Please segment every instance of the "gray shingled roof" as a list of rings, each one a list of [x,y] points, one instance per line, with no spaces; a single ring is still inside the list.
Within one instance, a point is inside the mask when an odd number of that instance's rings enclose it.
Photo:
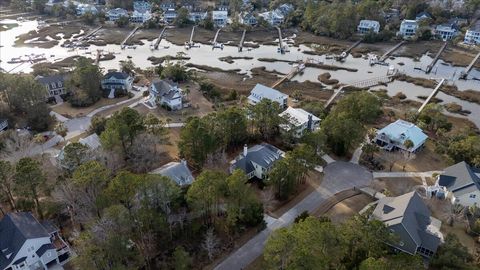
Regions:
[[[464,161],[463,161],[449,167],[445,169],[444,173],[439,176],[438,185],[446,187],[450,191],[456,196],[460,196],[480,189],[480,177],[477,176],[478,170],[470,166]]]
[[[39,83],[44,84],[49,84],[53,82],[57,83],[59,81],[64,82],[64,75],[60,74],[56,74],[58,75],[44,76],[37,76],[36,79]]]
[[[255,169],[252,163],[253,162],[265,168],[267,168],[271,165],[276,161],[282,158],[281,154],[284,152],[275,147],[271,145],[266,143],[261,143],[263,144],[256,145],[252,147],[247,150],[247,154],[245,157],[242,153],[238,159],[232,164],[233,169],[239,169],[243,170],[247,174],[248,174],[255,170]]]
[[[130,76],[127,73],[123,72],[113,71],[111,71],[107,73],[104,77],[104,79],[111,79],[109,78],[114,77],[118,79],[126,79]]]
[[[407,237],[409,237],[414,241],[416,245],[424,247],[434,252],[436,251],[441,240],[438,236],[432,234],[428,228],[432,223],[429,209],[427,207],[419,195],[415,192],[411,192],[397,197],[386,197],[379,200],[378,204],[373,213],[373,217],[378,220],[384,222],[387,227],[394,227],[400,223],[408,234],[397,231],[395,231],[402,241]],[[391,244],[403,250],[408,249],[410,250],[405,250],[413,255],[416,251],[416,247],[401,247],[396,244]]]
[[[13,213],[14,212],[6,214],[0,222],[0,269],[2,269],[9,265],[23,245],[26,240],[44,237],[49,237],[49,233],[45,229],[35,218],[31,213],[27,212]],[[7,258],[7,254],[12,254],[8,259]]]
[[[176,182],[179,186],[187,185],[191,184],[193,182],[194,178],[191,172],[187,166],[186,163],[182,162],[171,162],[151,172],[153,174],[159,174],[167,177]]]
[[[51,250],[56,250],[55,246],[51,243],[47,244],[45,244],[40,247],[36,252],[37,256],[41,257],[46,251]]]

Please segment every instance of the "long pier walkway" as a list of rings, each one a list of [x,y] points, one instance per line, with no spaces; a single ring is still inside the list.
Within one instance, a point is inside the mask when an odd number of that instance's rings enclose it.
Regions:
[[[96,33],[101,29],[102,29],[103,26],[100,26],[96,28],[91,31],[86,35],[79,38],[79,41],[82,41],[87,39],[92,36]]]
[[[372,87],[380,84],[387,83],[392,81],[396,75],[396,72],[391,74],[383,76],[371,78],[354,82],[342,86],[337,90],[334,93],[326,103],[325,102],[324,108],[328,108],[340,93],[342,93],[344,88],[350,86],[361,88],[363,88]]]
[[[244,29],[242,35],[240,42],[238,46],[238,51],[241,52],[242,52],[243,48],[243,45],[246,33],[246,29]]]
[[[275,88],[276,87],[285,81],[291,79],[300,72],[304,70],[305,69],[305,65],[304,61],[301,61],[301,62],[294,66],[290,72],[278,80],[273,84],[272,84],[271,88]],[[308,60],[307,61],[308,63]]]
[[[363,40],[358,40],[348,48],[339,55],[335,56],[335,60],[339,61],[343,61],[349,54],[351,51],[352,50],[360,44]]]
[[[441,54],[445,49],[446,48],[448,43],[446,42],[444,42],[444,43],[433,59],[431,63],[427,66],[426,71],[425,69],[426,74],[430,73],[438,60]]]
[[[417,113],[421,113],[422,111],[425,107],[430,101],[438,92],[439,91],[441,86],[443,85],[446,80],[447,79],[442,78],[441,81],[440,81],[432,92],[424,102],[418,110]]]
[[[379,61],[382,62],[384,62],[390,54],[391,54],[399,48],[406,43],[406,41],[402,41],[400,42],[390,49],[380,57]]]
[[[125,43],[133,36],[140,27],[141,26],[136,26],[129,34],[122,42],[120,46],[121,46],[121,49],[124,49],[126,47]]]
[[[165,30],[166,32],[166,27],[164,27],[159,35],[159,36],[155,43],[153,47],[155,48],[153,49],[158,49],[160,43],[163,37]]]
[[[474,64],[479,60],[480,56],[480,52],[479,52],[472,61],[466,68],[465,70],[461,72],[460,77],[460,79],[467,79],[467,77],[469,73],[473,68]]]
[[[279,39],[279,46],[278,51],[282,54],[284,54],[286,52],[285,45],[283,43],[282,31],[281,31],[280,27],[277,26],[276,28],[277,28]]]
[[[222,28],[218,29],[215,35],[212,45],[212,50],[216,48],[220,48],[223,49],[223,44],[219,43],[217,43],[217,39],[221,30],[221,29]]]

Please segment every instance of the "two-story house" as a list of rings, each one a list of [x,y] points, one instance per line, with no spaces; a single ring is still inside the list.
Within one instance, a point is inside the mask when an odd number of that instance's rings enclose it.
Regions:
[[[162,2],[159,7],[165,12],[166,11],[169,9],[175,9],[176,7],[175,3],[174,2],[166,1],[164,2]]]
[[[465,35],[464,42],[467,44],[480,44],[480,20],[479,20],[467,30]]]
[[[128,13],[127,10],[120,8],[114,8],[116,9],[111,9],[106,12],[106,15],[110,21],[115,21],[122,17],[128,17]]]
[[[164,12],[164,21],[168,23],[173,23],[175,20],[177,16],[177,13],[175,9],[173,8],[169,9]]]
[[[250,26],[254,27],[253,26],[257,25],[258,22],[254,14],[250,12],[244,12],[239,14],[239,23]]]
[[[66,242],[61,238],[58,229],[49,222],[40,223],[30,212],[13,212],[5,215],[0,222],[0,269],[8,270],[53,269],[64,269],[61,265],[70,257],[70,249]]]
[[[178,85],[172,82],[169,82],[165,80],[154,80],[151,85],[150,90],[150,104],[159,104],[160,106],[164,106],[172,110],[179,110],[183,108],[183,97],[182,92]]]
[[[58,75],[42,76],[38,75],[35,79],[36,81],[43,85],[46,89],[46,96],[47,100],[48,98],[60,95],[66,94],[65,81],[64,76],[60,74],[56,74]]]
[[[287,123],[279,125],[281,129],[286,132],[293,131],[296,138],[300,138],[307,131],[313,131],[319,128],[320,122],[321,119],[310,113],[300,108],[288,107],[286,110],[279,114],[279,116],[286,120]]]
[[[252,179],[253,177],[257,177],[259,179],[265,179],[268,173],[276,161],[282,159],[284,155],[284,152],[275,147],[267,143],[263,143],[249,148],[245,145],[242,153],[234,160],[230,161],[230,173],[237,169],[244,171],[248,179]]]
[[[216,27],[223,27],[227,25],[228,19],[228,9],[225,7],[220,7],[216,10],[212,11],[212,18],[213,22]]]
[[[361,33],[362,34],[368,33],[372,31],[375,33],[378,33],[380,29],[380,24],[378,21],[372,20],[361,20],[358,25],[357,28],[357,32]]]
[[[448,23],[437,25],[434,32],[437,37],[440,38],[445,41],[450,40],[457,36],[458,32],[458,27],[455,22],[455,20],[450,20]]]
[[[101,82],[101,86],[104,91],[109,91],[108,98],[113,98],[119,94],[126,93],[131,90],[133,82],[133,77],[128,74],[124,72],[113,71],[109,71],[103,78]]]
[[[262,18],[269,24],[272,26],[275,26],[279,25],[283,23],[285,18],[283,14],[282,13],[277,11],[278,10],[272,10],[274,11],[269,11],[261,13],[258,15]]]
[[[425,204],[420,196],[415,191],[396,197],[385,197],[380,199],[371,217],[384,223],[391,233],[395,235],[397,239],[386,243],[395,249],[406,253],[412,255],[418,254],[427,259],[431,258],[436,252],[438,247],[443,240],[443,236],[440,231],[441,221],[432,217],[428,208]]]
[[[263,99],[268,99],[274,102],[276,102],[282,107],[280,108],[285,108],[287,107],[288,95],[284,94],[281,92],[272,88],[265,86],[261,84],[256,84],[256,85],[252,90],[249,96],[248,95],[248,100],[250,104],[254,105],[258,103]]]
[[[82,16],[86,14],[86,13],[90,13],[96,15],[98,12],[97,8],[95,6],[88,4],[78,4],[76,8],[76,12],[78,16]]]
[[[398,35],[403,37],[404,38],[410,38],[414,37],[419,26],[417,21],[415,20],[403,20],[401,23],[399,32],[397,33]]]
[[[427,188],[427,194],[430,196],[435,196],[444,199],[449,199],[452,204],[459,204],[468,207],[475,205],[480,206],[480,169],[471,166],[464,161],[462,161],[445,169],[443,173],[439,174],[434,185]]]
[[[147,1],[134,1],[133,4],[134,11],[137,11],[141,13],[147,12],[145,11],[151,12],[151,4]]]
[[[377,131],[376,138],[375,136],[374,142],[388,151],[402,150],[412,152],[418,152],[424,145],[428,137],[421,129],[414,124],[403,120],[397,120],[396,122],[392,123],[381,129]],[[407,148],[405,141],[410,141],[414,144],[411,147]]]
[[[202,10],[193,10],[189,12],[189,20],[196,23],[204,20],[207,18],[208,14],[206,11]]]

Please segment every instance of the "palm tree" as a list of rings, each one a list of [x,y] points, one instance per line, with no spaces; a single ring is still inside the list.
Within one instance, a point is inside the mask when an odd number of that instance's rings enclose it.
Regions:
[[[410,139],[406,139],[408,140],[405,140],[403,144],[406,149],[409,150],[414,147],[414,145],[413,141],[410,140]]]
[[[68,128],[65,126],[63,122],[59,122],[55,125],[54,130],[58,135],[59,135],[63,137],[63,138],[65,142],[65,138],[68,132]]]
[[[367,131],[367,135],[370,141],[374,141],[372,140],[376,137],[377,131],[375,128],[371,128]]]

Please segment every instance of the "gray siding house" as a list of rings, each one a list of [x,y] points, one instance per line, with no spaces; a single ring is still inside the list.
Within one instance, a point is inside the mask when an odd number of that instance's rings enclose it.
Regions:
[[[60,74],[56,75],[46,76],[38,76],[34,79],[46,88],[46,98],[48,98],[64,94],[66,94],[65,83],[64,76]]]
[[[379,200],[377,205],[372,215],[372,218],[383,222],[392,233],[398,236],[398,241],[387,244],[400,251],[413,255],[418,254],[428,259],[434,255],[438,247],[443,240],[443,236],[440,231],[441,221],[432,217],[429,210],[419,195],[415,191],[396,197],[385,197]]]
[[[184,186],[192,184],[194,178],[190,170],[187,165],[187,163],[184,159],[179,162],[171,162],[166,164],[159,168],[149,173],[152,174],[159,174],[165,176],[169,178],[180,186]]]

